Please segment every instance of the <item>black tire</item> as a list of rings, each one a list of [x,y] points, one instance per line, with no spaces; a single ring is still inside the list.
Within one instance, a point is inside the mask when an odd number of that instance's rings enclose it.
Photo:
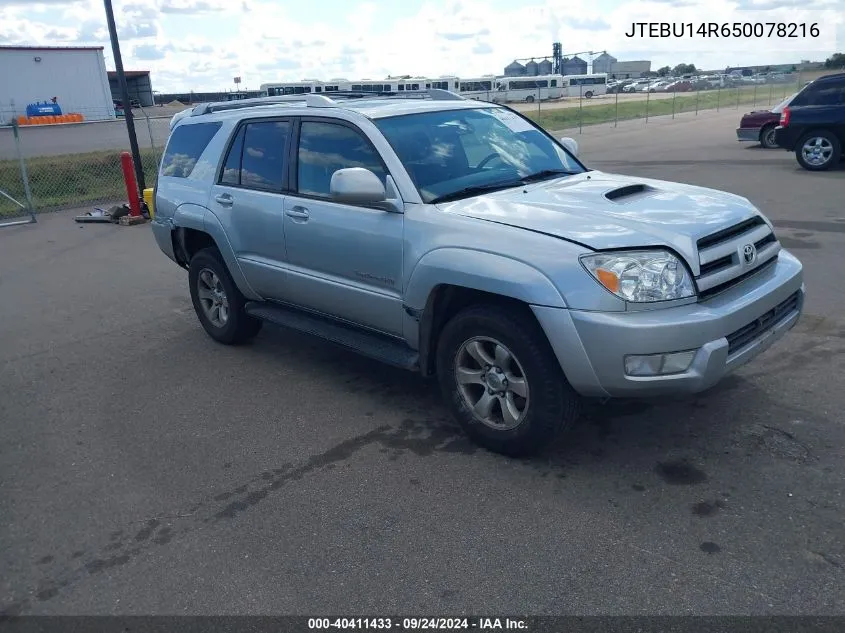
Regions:
[[[778,147],[775,141],[775,132],[776,124],[768,124],[762,127],[759,137],[760,144],[763,148],[770,149],[774,149]]]
[[[590,99],[594,96],[594,93],[591,91],[587,91],[584,95],[585,98]]]
[[[841,155],[841,144],[838,138],[833,132],[826,130],[818,130],[805,134],[799,141],[795,149],[795,153],[797,161],[804,169],[811,171],[826,171],[839,162]],[[803,148],[806,142],[814,138],[818,138],[826,140],[831,145],[831,153],[829,159],[822,163],[808,163],[803,156]]]
[[[526,97],[525,100],[528,103],[532,103],[535,101],[535,97],[531,95],[530,95]]]
[[[191,259],[189,269],[189,283],[192,302],[200,323],[211,338],[220,343],[230,345],[243,344],[256,336],[260,330],[263,322],[247,314],[244,309],[245,299],[235,284],[221,255],[216,247],[209,247],[200,250]],[[224,324],[220,325],[213,323],[206,312],[199,295],[200,273],[207,270],[212,272],[219,281],[224,291],[228,306],[228,314]]]
[[[436,363],[439,386],[452,414],[465,431],[475,442],[491,451],[512,457],[524,457],[536,454],[576,420],[580,411],[580,398],[569,384],[542,330],[528,310],[496,305],[484,304],[470,307],[455,315],[445,326],[438,340]],[[476,337],[490,338],[505,346],[513,355],[528,387],[528,397],[520,420],[514,429],[494,429],[476,417],[459,387],[456,376],[458,356],[465,343]],[[472,385],[481,395],[486,390],[480,385]]]

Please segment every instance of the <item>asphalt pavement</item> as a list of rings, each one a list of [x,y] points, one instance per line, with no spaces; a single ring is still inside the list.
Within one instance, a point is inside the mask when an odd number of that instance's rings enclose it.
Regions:
[[[7,614],[615,614],[845,614],[845,444],[843,371],[845,367],[845,299],[840,278],[845,267],[845,168],[823,174],[805,173],[788,153],[738,144],[734,133],[739,113],[725,112],[591,128],[576,136],[585,162],[598,169],[712,186],[747,196],[773,219],[782,242],[806,264],[807,314],[784,340],[709,392],[688,398],[592,403],[573,432],[539,458],[515,461],[477,449],[450,423],[434,385],[314,340],[267,325],[253,344],[239,349],[216,345],[203,333],[192,311],[184,273],[158,252],[147,226],[76,225],[70,212],[39,216],[37,224],[0,230],[0,570],[0,610]]]

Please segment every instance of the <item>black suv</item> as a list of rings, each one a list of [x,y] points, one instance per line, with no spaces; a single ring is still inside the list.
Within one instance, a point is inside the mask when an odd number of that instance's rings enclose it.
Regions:
[[[813,171],[827,170],[839,162],[842,157],[842,149],[845,144],[845,73],[837,73],[819,78],[809,83],[800,91],[789,105],[783,109],[775,138],[776,145],[789,151],[794,151],[798,162],[803,168]]]

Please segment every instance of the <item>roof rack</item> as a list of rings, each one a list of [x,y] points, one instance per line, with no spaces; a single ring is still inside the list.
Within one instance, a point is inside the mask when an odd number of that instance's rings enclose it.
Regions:
[[[297,95],[270,96],[230,101],[215,102],[200,104],[193,109],[191,116],[198,116],[215,112],[234,110],[260,106],[270,106],[280,104],[299,104],[309,107],[336,107],[339,101],[350,99],[429,99],[443,101],[466,100],[463,96],[447,90],[439,89],[430,89],[425,91],[393,92],[335,91],[325,93],[312,93]]]

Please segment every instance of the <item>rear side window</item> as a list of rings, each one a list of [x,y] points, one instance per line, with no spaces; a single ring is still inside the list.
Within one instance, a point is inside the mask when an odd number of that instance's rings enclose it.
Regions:
[[[186,178],[190,176],[200,157],[222,124],[218,122],[183,125],[176,127],[171,136],[161,165],[161,176]]]
[[[256,121],[242,126],[235,137],[227,155],[220,178],[220,184],[273,191],[281,191],[283,185],[286,162],[285,157],[290,125],[288,121]]]
[[[807,86],[795,99],[792,104],[795,106],[814,106],[831,105],[845,105],[845,81],[841,82],[830,82],[814,83]]]

